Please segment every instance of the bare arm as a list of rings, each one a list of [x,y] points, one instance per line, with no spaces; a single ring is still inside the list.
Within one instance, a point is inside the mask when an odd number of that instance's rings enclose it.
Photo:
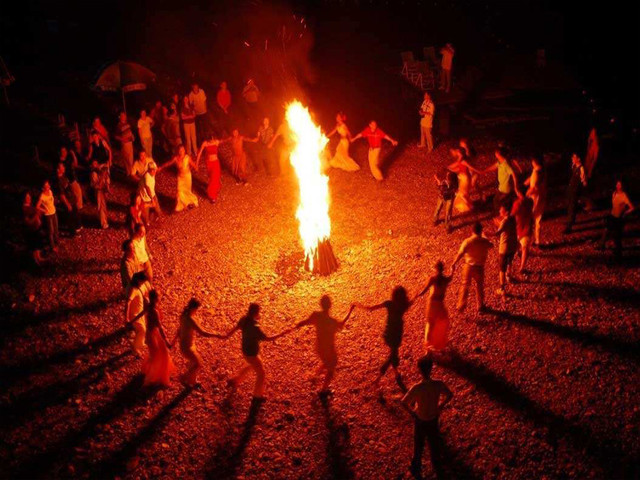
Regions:
[[[343,320],[342,320],[341,325],[343,328],[344,326],[351,315],[356,306],[355,304],[352,304],[348,312]]]
[[[489,173],[493,171],[496,171],[498,167],[498,165],[499,164],[495,163],[490,166],[480,172],[483,174]]]
[[[366,306],[362,304],[358,303],[355,303],[354,306],[365,309],[365,310],[372,311],[379,309],[384,308],[385,305],[384,302],[382,303],[371,306]]]
[[[388,141],[394,146],[395,146],[399,143],[391,137],[387,135],[385,135],[384,139]]]

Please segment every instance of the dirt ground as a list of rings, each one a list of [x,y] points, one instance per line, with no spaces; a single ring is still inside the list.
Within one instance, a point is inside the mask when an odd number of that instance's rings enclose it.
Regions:
[[[321,403],[309,373],[316,366],[312,329],[303,329],[262,348],[267,372],[267,401],[258,409],[250,409],[252,376],[233,394],[226,387],[226,380],[243,366],[239,334],[227,341],[199,339],[198,344],[207,365],[202,375],[202,388],[187,392],[176,379],[170,389],[155,392],[141,388],[140,361],[130,353],[130,332],[123,328],[124,301],[118,271],[128,186],[116,182],[110,201],[112,230],[85,228],[76,238],[65,238],[53,265],[20,273],[14,283],[2,285],[2,298],[9,303],[0,353],[2,396],[0,400],[0,477],[7,478],[119,477],[124,478],[345,478],[380,479],[407,478],[412,446],[412,422],[399,404],[399,391],[391,375],[383,381],[381,395],[370,385],[387,353],[381,337],[385,313],[357,311],[338,337],[339,368],[333,385],[334,396]],[[639,249],[637,220],[627,226],[625,260],[618,262],[593,247],[605,211],[579,215],[576,232],[563,237],[562,213],[554,199],[543,233],[550,245],[532,254],[529,275],[520,277],[505,300],[497,296],[497,252],[489,257],[487,291],[491,314],[457,314],[453,308],[460,281],[458,272],[445,299],[453,320],[448,351],[438,357],[434,377],[444,379],[456,396],[440,417],[449,474],[457,478],[637,478],[640,428],[638,345]],[[304,271],[296,221],[297,187],[293,179],[253,175],[248,186],[238,186],[225,173],[220,201],[213,205],[204,198],[205,171],[198,172],[194,181],[201,203],[199,209],[164,216],[148,234],[165,328],[173,336],[181,310],[194,294],[204,302],[200,317],[205,328],[222,333],[232,327],[252,301],[262,305],[262,325],[267,334],[277,333],[315,310],[322,293],[333,297],[335,317],[343,316],[351,302],[376,303],[389,298],[394,285],[404,285],[412,296],[424,286],[436,259],[450,264],[475,218],[487,219],[487,210],[454,221],[455,229],[449,236],[430,219],[437,195],[431,177],[446,164],[446,145],[429,157],[412,145],[384,152],[393,159],[386,182],[376,183],[367,169],[364,144],[351,152],[364,168],[356,173],[330,171],[332,244],[341,268],[329,277],[315,277]],[[424,304],[422,299],[407,315],[400,364],[408,384],[418,379],[414,362],[423,354]],[[157,186],[167,213],[171,210],[175,189],[175,174],[162,171]],[[486,166],[492,143],[477,145]],[[176,348],[172,354],[180,372],[186,365]],[[424,475],[435,477],[425,451]],[[484,222],[489,234],[495,229],[491,222]]]

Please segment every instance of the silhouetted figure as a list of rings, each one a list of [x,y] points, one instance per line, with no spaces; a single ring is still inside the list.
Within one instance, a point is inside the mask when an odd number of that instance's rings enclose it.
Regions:
[[[612,208],[608,216],[605,221],[605,229],[598,245],[599,249],[604,250],[607,241],[609,237],[613,237],[614,243],[614,255],[619,258],[622,254],[622,243],[625,221],[625,217],[632,212],[634,208],[623,188],[622,181],[617,181],[615,190],[612,196]]]
[[[337,332],[343,329],[355,306],[353,304],[342,322],[331,317],[329,313],[331,306],[331,298],[327,295],[323,295],[320,301],[321,311],[314,312],[305,320],[298,323],[295,328],[299,328],[310,325],[314,326],[316,330],[316,350],[321,361],[316,373],[318,375],[324,371],[325,377],[320,393],[322,395],[330,394],[329,385],[334,376],[338,360],[335,344],[335,336]]]
[[[574,222],[575,223],[580,195],[583,189],[587,184],[587,177],[580,158],[575,152],[572,156],[572,161],[571,174],[567,190],[567,221],[564,233],[567,234],[571,233]]]
[[[442,440],[438,423],[440,412],[452,398],[453,394],[443,382],[431,379],[431,371],[434,363],[429,356],[424,356],[418,361],[417,365],[423,380],[412,386],[402,400],[403,405],[408,409],[414,418],[414,451],[410,469],[411,473],[417,478],[422,478],[422,455],[426,441],[428,442],[431,456],[431,461],[438,478],[442,478]]]
[[[426,320],[424,344],[426,350],[441,350],[445,348],[447,344],[450,324],[448,312],[444,304],[444,300],[447,288],[452,279],[452,275],[446,277],[443,273],[444,265],[442,261],[438,261],[435,265],[434,275],[431,276],[426,286],[416,297],[413,301],[430,291],[431,292],[427,301],[426,312]]]
[[[483,227],[478,221],[473,225],[473,234],[464,240],[452,265],[452,271],[460,259],[464,257],[465,265],[462,276],[462,285],[460,289],[459,299],[457,307],[458,311],[465,311],[469,287],[472,280],[476,283],[476,299],[479,313],[484,310],[484,268],[488,254],[493,245],[487,238],[482,235]]]
[[[386,373],[390,366],[394,369],[396,382],[402,391],[406,392],[406,387],[403,382],[401,375],[398,369],[400,361],[399,355],[399,351],[402,341],[404,326],[404,315],[412,305],[408,298],[407,293],[405,288],[401,286],[396,286],[392,293],[392,299],[373,306],[356,305],[369,311],[385,308],[387,311],[387,319],[384,330],[383,337],[385,343],[389,349],[389,355],[387,359],[380,368],[380,372],[374,383],[377,388],[381,379]]]
[[[448,233],[452,232],[450,223],[453,209],[454,200],[458,187],[458,177],[452,171],[448,171],[444,180],[439,179],[437,176],[434,176],[438,190],[438,200],[434,214],[434,226],[438,224],[441,210],[444,206],[444,215],[445,227]]]

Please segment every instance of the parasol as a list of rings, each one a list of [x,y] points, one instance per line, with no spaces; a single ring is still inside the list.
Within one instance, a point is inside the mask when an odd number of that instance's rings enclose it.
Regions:
[[[95,83],[94,88],[101,91],[121,91],[124,109],[126,113],[125,93],[133,91],[145,90],[148,84],[155,82],[155,75],[152,71],[137,63],[124,61],[117,61],[108,65],[101,70]]]

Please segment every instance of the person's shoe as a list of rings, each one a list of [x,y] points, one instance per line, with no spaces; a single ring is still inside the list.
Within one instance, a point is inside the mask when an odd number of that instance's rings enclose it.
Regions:
[[[504,288],[500,287],[494,292],[498,295],[503,296],[505,295],[505,291]]]

